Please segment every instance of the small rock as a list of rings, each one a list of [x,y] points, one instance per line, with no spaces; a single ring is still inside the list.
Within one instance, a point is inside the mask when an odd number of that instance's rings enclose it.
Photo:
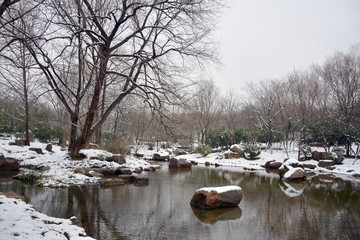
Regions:
[[[220,164],[216,163],[215,162],[215,167],[217,167],[222,166]]]
[[[191,165],[198,165],[198,162],[194,161],[189,161],[193,164]]]
[[[239,153],[235,152],[227,151],[229,152],[225,152],[224,155],[225,159],[237,159],[241,157],[241,155]]]
[[[40,169],[43,171],[47,171],[51,169],[51,167],[49,166],[45,166]]]
[[[140,168],[135,168],[133,172],[138,174],[142,172],[142,169]]]
[[[52,152],[52,144],[50,143],[48,144],[47,145],[45,149],[46,150],[49,152]]]
[[[205,162],[205,166],[210,166],[210,162]]]
[[[126,162],[125,158],[121,155],[112,155],[114,156],[107,157],[105,160],[109,162],[115,162],[119,164],[125,164]]]
[[[13,146],[17,144],[14,142],[9,142],[8,144],[9,146]]]
[[[79,221],[76,216],[73,216],[70,218],[72,225],[75,225],[79,223]]]
[[[156,152],[153,156],[152,160],[159,161],[169,161],[169,155],[161,156],[161,155],[157,153]]]
[[[303,163],[303,166],[304,168],[315,169],[317,166],[314,164],[305,163],[304,165]]]
[[[42,149],[40,148],[29,148],[30,151],[34,151],[38,154],[43,154]]]
[[[173,154],[176,156],[181,155],[185,155],[188,153],[183,149],[175,149],[173,152]]]
[[[132,173],[133,172],[129,169],[122,168],[118,168],[118,170],[117,168],[115,174],[118,175],[131,175]]]
[[[26,140],[24,139],[16,139],[15,141],[15,145],[20,146],[24,146],[26,144]]]

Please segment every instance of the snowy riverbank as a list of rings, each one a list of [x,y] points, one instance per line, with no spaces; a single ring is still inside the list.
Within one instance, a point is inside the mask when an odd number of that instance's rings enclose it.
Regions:
[[[6,240],[17,239],[30,239],[28,240],[39,239],[66,240],[66,239],[77,240],[91,240],[92,238],[87,236],[84,229],[72,224],[71,219],[65,219],[50,217],[44,214],[38,212],[30,205],[20,200],[7,197],[0,195],[0,227],[1,231],[0,235],[0,239]]]
[[[68,155],[67,151],[62,151],[60,146],[53,145],[51,153],[45,149],[47,145],[39,142],[32,142],[30,147],[28,146],[24,146],[8,145],[13,140],[0,140],[0,152],[6,157],[10,157],[19,160],[21,167],[27,166],[23,170],[28,171],[28,168],[39,170],[42,176],[40,184],[46,187],[65,187],[71,185],[96,184],[100,182],[101,178],[97,177],[91,177],[78,173],[74,173],[75,168],[89,168],[98,167],[112,169],[116,169],[120,167],[126,168],[132,171],[138,168],[148,169],[152,165],[146,161],[127,155],[125,164],[119,164],[115,162],[102,161],[97,159],[105,158],[111,156],[111,153],[101,150],[88,149],[80,151],[88,157],[82,160],[71,160]],[[29,150],[29,148],[38,148],[42,149],[43,154],[39,154],[34,151]]]

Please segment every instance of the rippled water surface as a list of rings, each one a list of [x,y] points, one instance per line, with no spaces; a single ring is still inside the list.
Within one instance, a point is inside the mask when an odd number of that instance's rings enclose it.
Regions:
[[[89,235],[98,239],[360,239],[360,184],[356,182],[345,181],[324,176],[318,176],[303,182],[289,183],[279,180],[276,174],[245,172],[238,168],[227,169],[218,168],[195,167],[191,170],[170,170],[165,163],[162,169],[154,172],[140,174],[150,178],[150,184],[146,186],[137,186],[130,184],[108,188],[102,188],[98,186],[71,187],[62,191],[36,188],[3,178],[0,181],[0,191],[15,191],[20,194],[29,195],[32,203],[38,211],[56,217],[67,218],[76,215]],[[206,186],[222,186],[231,184],[241,186],[243,190],[243,198],[238,208],[232,208],[213,210],[203,210],[191,207],[189,203],[196,189]]]

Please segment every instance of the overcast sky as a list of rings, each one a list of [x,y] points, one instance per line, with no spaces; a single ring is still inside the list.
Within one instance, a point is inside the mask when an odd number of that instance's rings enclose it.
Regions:
[[[227,0],[232,7],[225,10],[224,16],[215,35],[221,44],[220,51],[224,66],[219,67],[211,73],[213,79],[222,92],[226,92],[230,88],[242,90],[245,86],[244,82],[280,78],[284,76],[295,69],[305,69],[313,63],[323,63],[326,57],[330,56],[337,50],[345,52],[353,45],[360,42],[360,0]]]

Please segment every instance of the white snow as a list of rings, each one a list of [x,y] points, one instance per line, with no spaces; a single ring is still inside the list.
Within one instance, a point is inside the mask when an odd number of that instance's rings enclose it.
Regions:
[[[196,192],[200,191],[213,192],[222,193],[235,190],[236,191],[242,190],[241,189],[241,187],[237,186],[223,186],[221,187],[205,187],[197,190]]]
[[[65,219],[50,217],[44,214],[35,211],[31,205],[27,204],[20,200],[10,198],[0,195],[0,228],[1,230],[0,239],[42,239],[63,240],[67,239],[78,240],[90,240],[94,238],[86,236],[84,229],[72,224],[70,219]]]

